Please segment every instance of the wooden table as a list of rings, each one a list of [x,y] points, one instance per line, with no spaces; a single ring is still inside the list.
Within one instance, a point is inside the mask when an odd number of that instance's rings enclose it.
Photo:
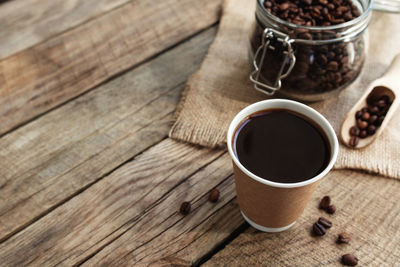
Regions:
[[[0,2],[0,261],[0,266],[53,265],[185,265],[269,265],[265,258],[290,257],[294,265],[339,265],[337,258],[327,259],[304,243],[299,249],[293,249],[293,235],[306,238],[305,227],[311,223],[301,219],[293,229],[278,235],[259,233],[244,223],[237,205],[230,159],[225,150],[211,150],[177,142],[167,137],[173,115],[186,81],[198,68],[217,31],[221,1],[209,0],[166,0],[162,1],[134,0],[10,0]],[[356,202],[355,195],[381,206],[381,214],[368,215],[368,210],[360,211],[363,219],[358,223],[373,231],[376,220],[393,228],[399,224],[400,216],[394,212],[400,201],[394,197],[400,190],[399,181],[351,171],[332,171],[326,182],[331,184],[331,192],[319,188],[307,210],[312,211],[321,195],[329,193],[338,195],[337,203],[341,205]],[[399,263],[400,251],[386,251],[385,244],[400,240],[398,232],[394,231],[393,240],[360,237],[353,242],[368,245],[382,248],[361,256],[366,264]],[[177,212],[182,201],[191,201],[193,211],[186,217]],[[221,199],[215,204],[208,201],[208,192],[216,186],[221,192]],[[379,185],[378,198],[357,186],[365,182],[372,191]],[[287,240],[285,248],[273,246],[277,240]]]

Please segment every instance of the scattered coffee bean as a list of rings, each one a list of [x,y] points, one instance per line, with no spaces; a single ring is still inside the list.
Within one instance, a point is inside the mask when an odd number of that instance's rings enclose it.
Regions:
[[[325,210],[329,207],[331,202],[331,198],[328,196],[324,196],[321,200],[319,206],[319,208]]]
[[[358,258],[353,255],[354,254],[346,254],[342,256],[341,261],[344,265],[351,266],[356,266],[358,263]]]
[[[350,139],[349,144],[351,147],[355,147],[357,146],[359,142],[359,138],[356,136],[352,136]]]
[[[331,228],[332,226],[332,222],[325,218],[323,217],[321,217],[317,220],[319,221],[317,222],[326,228]]]
[[[213,202],[217,202],[219,198],[220,193],[218,189],[214,188],[215,189],[212,189],[209,195],[209,201]]]
[[[353,136],[358,136],[360,133],[360,129],[356,126],[352,126],[349,131],[350,135]]]
[[[191,210],[191,206],[190,202],[185,201],[185,202],[182,203],[180,207],[180,212],[182,215],[186,215],[189,214],[190,210]]]
[[[348,233],[344,232],[340,233],[338,236],[337,243],[341,244],[343,243],[348,244],[350,241],[350,235]]]
[[[314,235],[318,236],[322,236],[325,235],[326,231],[325,227],[317,222],[318,223],[314,223],[313,227],[313,231]]]
[[[326,211],[330,214],[334,214],[336,211],[336,207],[334,205],[330,205],[327,209]]]

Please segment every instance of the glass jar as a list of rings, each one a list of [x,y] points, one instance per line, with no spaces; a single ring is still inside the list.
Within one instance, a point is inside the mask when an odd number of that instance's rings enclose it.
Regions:
[[[373,5],[373,9],[376,10],[380,11],[396,13],[400,13],[400,0],[375,0]]]
[[[366,29],[370,20],[372,0],[354,0],[353,2],[361,12],[360,16],[347,22],[330,26],[303,26],[285,21],[269,13],[264,6],[264,0],[257,0],[256,19],[250,33],[249,58],[253,68],[250,78],[256,89],[269,95],[278,93],[284,96],[302,101],[317,101],[336,96],[358,76],[364,63],[368,43]]]

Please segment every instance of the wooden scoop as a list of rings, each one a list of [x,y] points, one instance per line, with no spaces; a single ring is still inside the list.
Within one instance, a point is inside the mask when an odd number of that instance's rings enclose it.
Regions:
[[[365,147],[370,144],[382,133],[390,119],[394,114],[400,103],[400,54],[397,54],[393,60],[384,75],[380,78],[372,82],[364,94],[348,113],[343,121],[340,134],[341,140],[346,146],[357,149]],[[367,99],[377,99],[383,95],[387,95],[392,103],[380,127],[377,128],[375,134],[369,136],[365,138],[359,138],[358,144],[354,147],[350,145],[350,128],[356,124],[355,113],[363,108],[367,106]]]

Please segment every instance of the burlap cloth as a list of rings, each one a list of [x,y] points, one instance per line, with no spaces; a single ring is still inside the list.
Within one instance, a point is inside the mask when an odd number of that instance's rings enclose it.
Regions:
[[[247,55],[248,35],[251,24],[254,20],[255,0],[250,1],[240,0],[224,0],[223,11],[218,33],[205,58],[199,70],[189,79],[174,118],[175,122],[169,134],[171,138],[208,147],[220,147],[225,146],[227,129],[233,117],[244,107],[254,102],[266,99],[266,95],[256,92],[249,81],[250,68]],[[369,29],[369,48],[366,61],[363,70],[355,82],[341,93],[339,97],[310,105],[324,115],[331,123],[338,134],[342,119],[362,94],[370,82],[382,75],[395,55],[400,52],[400,15],[375,12],[372,17]],[[339,156],[335,165],[335,169],[358,169],[400,179],[400,117],[397,111],[382,135],[372,145],[360,150],[349,149],[341,144]]]

